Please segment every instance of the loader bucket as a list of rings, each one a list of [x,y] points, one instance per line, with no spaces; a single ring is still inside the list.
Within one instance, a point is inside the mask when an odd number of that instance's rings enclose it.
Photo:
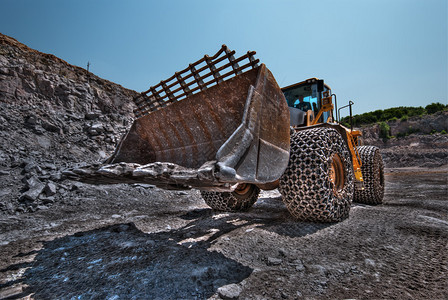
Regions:
[[[264,64],[259,65],[253,57],[253,51],[238,59],[233,58],[234,52],[224,47],[213,57],[205,57],[172,77],[143,93],[135,101],[138,107],[136,111],[137,118],[126,135],[122,139],[113,155],[107,160],[108,165],[95,170],[78,170],[78,173],[96,183],[139,182],[151,183],[166,187],[190,188],[194,187],[212,190],[229,190],[233,184],[245,182],[262,185],[276,181],[283,173],[289,161],[289,110],[282,92],[271,73]],[[250,62],[240,67],[239,65],[245,58]],[[206,65],[200,68],[201,63]]]

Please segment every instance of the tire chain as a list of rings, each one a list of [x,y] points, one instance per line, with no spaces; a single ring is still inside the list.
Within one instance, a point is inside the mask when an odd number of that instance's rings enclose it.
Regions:
[[[384,194],[384,166],[382,158],[378,147],[372,146],[359,146],[357,149],[360,155],[361,160],[362,164],[361,170],[364,181],[364,190],[355,190],[354,195],[354,201],[359,203],[368,204],[381,204],[383,200]]]
[[[257,201],[260,191],[258,187],[252,185],[250,191],[245,195],[238,195],[233,192],[217,192],[201,191],[201,195],[204,200],[208,206],[215,210],[224,211],[244,211],[250,208]]]
[[[303,221],[334,222],[340,221],[348,217],[354,191],[354,180],[351,155],[342,137],[336,130],[328,128],[316,128],[295,132],[291,137],[290,162],[287,168],[280,180],[279,190],[283,197],[283,201],[290,212],[296,218]],[[333,184],[329,178],[329,174],[332,158],[335,153],[338,153],[342,160],[346,177],[342,190],[335,194],[333,191]]]

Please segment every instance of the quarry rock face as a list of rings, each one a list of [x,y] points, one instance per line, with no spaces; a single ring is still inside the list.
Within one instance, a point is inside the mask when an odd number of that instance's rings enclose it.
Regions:
[[[0,169],[3,181],[0,185],[0,211],[30,211],[49,203],[60,200],[64,194],[72,188],[57,183],[61,179],[60,171],[72,164],[103,160],[112,153],[119,138],[124,134],[132,122],[134,105],[132,99],[138,93],[100,78],[79,67],[73,66],[52,55],[38,52],[5,35],[0,34]]]
[[[360,128],[363,134],[363,140],[365,144],[374,145],[380,148],[385,163],[387,167],[412,167],[416,166],[423,167],[439,167],[448,163],[448,130],[448,111],[434,113],[436,114],[412,117],[407,120],[399,120],[387,122],[390,128],[389,134],[391,138],[385,139],[381,138],[379,125],[376,124]]]

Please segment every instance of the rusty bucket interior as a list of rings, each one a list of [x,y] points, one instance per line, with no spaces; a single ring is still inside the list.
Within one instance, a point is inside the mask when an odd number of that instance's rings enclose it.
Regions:
[[[276,181],[283,173],[289,161],[290,134],[289,123],[289,111],[284,95],[271,73],[264,64],[260,64],[253,57],[254,52],[249,52],[244,56],[237,59],[233,58],[234,51],[230,51],[225,46],[213,57],[206,57],[145,92],[135,101],[138,107],[136,111],[137,118],[126,135],[122,139],[114,153],[106,163],[110,165],[127,163],[144,166],[150,170],[153,163],[168,163],[189,170],[204,170],[204,165],[212,172],[205,178],[198,173],[197,180],[189,180],[188,185],[201,188],[216,187],[218,182],[231,184],[242,183],[264,184]],[[173,177],[165,176],[163,181],[173,184],[182,184],[182,176]],[[244,59],[250,61],[240,67]],[[222,56],[229,61],[226,65]],[[151,181],[146,177],[145,182]],[[201,67],[200,62],[206,67]]]

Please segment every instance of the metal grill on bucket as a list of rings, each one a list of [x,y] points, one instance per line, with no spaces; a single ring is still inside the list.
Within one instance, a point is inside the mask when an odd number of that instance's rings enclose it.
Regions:
[[[249,68],[257,68],[259,60],[254,58],[256,51],[249,51],[244,55],[235,59],[235,50],[229,50],[227,46],[223,45],[221,49],[212,57],[206,55],[201,59],[191,64],[185,69],[176,73],[171,77],[152,87],[135,98],[134,101],[137,106],[135,113],[138,118],[147,115],[152,112],[167,106],[175,102],[180,101],[192,95],[224,81],[242,73]]]

